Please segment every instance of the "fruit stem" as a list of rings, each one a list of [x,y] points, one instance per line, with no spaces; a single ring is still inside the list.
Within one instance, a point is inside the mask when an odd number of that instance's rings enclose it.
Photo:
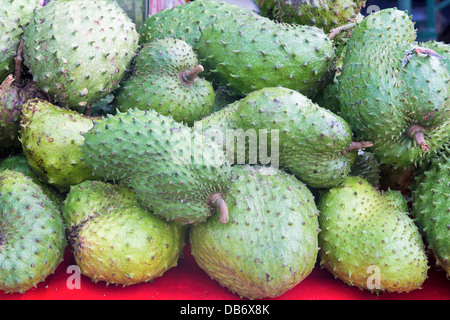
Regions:
[[[218,210],[220,215],[219,220],[222,224],[226,224],[229,220],[229,213],[227,205],[221,193],[215,193],[210,197],[208,201],[208,205],[212,206]]]
[[[424,134],[425,129],[422,127],[418,125],[412,125],[408,130],[407,134],[410,138],[415,140],[419,145],[421,149],[425,152],[427,152],[430,150],[430,146],[426,143],[425,139]]]
[[[354,28],[356,25],[356,23],[355,22],[340,26],[331,30],[329,33],[329,39],[332,40],[338,36],[343,32]]]
[[[0,86],[0,98],[2,97],[14,81],[14,78],[12,74],[9,74],[5,80],[4,80]]]
[[[192,85],[195,79],[198,75],[200,73],[204,71],[204,69],[202,65],[198,65],[192,69],[188,70],[184,70],[180,72],[180,78],[183,83],[187,85]]]
[[[373,145],[373,143],[368,141],[363,141],[355,142],[357,141],[352,141],[349,147],[347,147],[346,151],[349,152],[349,151],[363,149],[368,147],[372,147]]]

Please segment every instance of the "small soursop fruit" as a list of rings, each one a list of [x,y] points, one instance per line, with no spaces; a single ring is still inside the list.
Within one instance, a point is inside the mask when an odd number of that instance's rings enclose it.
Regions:
[[[417,175],[415,179],[416,186],[413,191],[413,207],[412,214],[422,233],[426,244],[433,254],[437,263],[446,273],[448,278],[450,278],[450,148],[446,146],[439,155],[432,159],[429,167],[423,172]]]
[[[316,261],[318,249],[318,212],[312,195],[305,185],[293,176],[274,168],[253,166],[233,166],[233,181],[226,199],[229,206],[230,220],[229,224],[220,224],[218,220],[209,218],[206,222],[191,226],[189,237],[192,254],[198,264],[206,273],[223,286],[243,298],[256,299],[279,296],[303,281],[312,271]]]
[[[130,285],[149,281],[164,274],[169,269],[176,266],[185,243],[186,233],[186,228],[176,223],[164,221],[149,212],[138,203],[132,191],[126,187],[99,181],[85,181],[72,187],[66,198],[63,210],[64,219],[67,229],[70,244],[77,264],[83,274],[90,278],[95,282],[100,281],[122,285]]]
[[[51,201],[45,196],[40,187],[24,174],[7,169],[0,172],[0,290],[10,293],[18,292],[23,293],[45,280],[48,276],[54,272],[62,260],[66,246],[65,229],[63,221],[59,211]]]
[[[94,124],[92,118],[83,115],[75,111],[59,107],[43,100],[33,99],[28,101],[23,105],[20,135],[20,140],[22,144],[23,152],[26,156],[29,164],[34,171],[40,175],[41,179],[47,183],[61,190],[68,190],[71,185],[74,185],[88,179],[93,179],[92,171],[82,159],[83,155],[81,149],[84,139],[82,134],[92,128]]]
[[[385,194],[378,191],[364,179],[359,177],[347,177],[339,186],[327,190],[322,193],[318,203],[320,232],[319,237],[319,254],[321,266],[349,285],[375,292],[408,292],[420,288],[427,276],[428,264],[423,241],[418,229],[414,222],[408,215],[406,200],[402,196],[399,191],[391,191]]]
[[[215,143],[204,141],[202,136],[191,128],[153,110],[128,109],[126,113],[117,113],[97,122],[94,127],[84,134],[85,141],[82,147],[84,159],[95,175],[103,179],[121,182],[133,189],[137,197],[147,209],[169,220],[175,220],[183,224],[202,222],[219,208],[222,220],[227,222],[227,212],[223,200],[228,188],[230,176],[230,168],[220,147]]]
[[[358,176],[366,180],[375,187],[378,188],[380,187],[381,173],[381,167],[379,162],[371,152],[364,150],[358,150],[358,155],[355,162],[353,164],[350,169],[349,175],[354,176]]]
[[[117,94],[115,102],[116,108],[123,112],[130,108],[137,108],[143,110],[153,109],[164,115],[170,115],[176,121],[192,125],[194,121],[199,120],[212,112],[215,102],[215,94],[212,84],[198,76],[204,69],[198,62],[197,56],[192,49],[185,41],[172,38],[164,38],[144,45],[136,57],[132,73],[122,84]]]
[[[53,1],[38,10],[24,32],[24,60],[38,86],[52,97],[55,103],[67,107],[78,110],[89,108],[91,104],[118,88],[119,83],[124,76],[138,48],[138,34],[134,25],[115,1],[101,0],[97,1],[83,0],[59,0]]]

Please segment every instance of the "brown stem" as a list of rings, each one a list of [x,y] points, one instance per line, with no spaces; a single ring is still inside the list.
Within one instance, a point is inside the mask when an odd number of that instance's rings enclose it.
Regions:
[[[0,86],[0,98],[2,97],[14,81],[15,80],[12,74],[9,74],[5,80],[4,80]]]
[[[340,26],[331,30],[329,33],[329,39],[332,40],[338,36],[343,32],[354,28],[356,25],[356,23],[355,22]]]
[[[221,193],[215,193],[210,197],[208,201],[208,205],[215,208],[219,211],[220,216],[219,219],[222,224],[226,224],[229,220],[229,213],[227,205]]]
[[[16,56],[14,57],[15,67],[15,73],[16,83],[21,83],[22,72],[23,60],[23,39],[21,39],[17,52]]]
[[[373,145],[373,143],[368,141],[363,141],[355,142],[357,141],[352,141],[349,147],[347,147],[346,151],[349,152],[349,151],[363,149],[368,147],[372,147]]]
[[[430,150],[430,146],[426,143],[425,139],[424,134],[425,129],[422,127],[418,125],[412,125],[408,130],[407,134],[410,138],[415,140],[419,145],[421,149],[425,152],[427,152]]]
[[[192,85],[195,79],[198,75],[200,73],[204,71],[204,69],[202,65],[198,65],[192,69],[188,70],[184,70],[180,72],[180,78],[183,83],[187,85]]]

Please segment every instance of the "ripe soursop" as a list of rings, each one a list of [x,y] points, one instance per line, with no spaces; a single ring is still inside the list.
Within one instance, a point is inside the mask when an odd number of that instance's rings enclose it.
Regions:
[[[64,221],[67,227],[68,237],[75,260],[82,273],[95,282],[100,281],[123,285],[129,285],[149,281],[160,276],[169,269],[176,266],[185,243],[186,228],[176,223],[164,221],[147,211],[139,204],[132,191],[126,187],[99,181],[85,181],[72,187],[66,198],[63,210]]]
[[[169,220],[175,220],[183,224],[202,222],[209,216],[218,211],[222,222],[227,223],[228,213],[223,199],[228,189],[230,174],[230,167],[226,161],[223,151],[216,143],[204,141],[202,135],[186,125],[176,122],[169,116],[164,116],[153,110],[128,109],[126,113],[118,113],[96,122],[93,128],[84,134],[85,141],[82,147],[84,159],[95,175],[103,179],[120,182],[132,188],[136,196],[147,209]]]
[[[0,290],[10,293],[18,292],[23,293],[45,280],[48,276],[54,272],[62,260],[66,246],[65,229],[63,220],[58,209],[45,195],[37,184],[30,178],[21,173],[7,169],[0,172]]]
[[[234,293],[244,298],[255,299],[270,297],[278,297],[304,280],[314,268],[318,250],[318,212],[312,194],[305,185],[293,176],[274,168],[238,165],[233,167],[233,181],[226,199],[229,206],[230,220],[229,224],[221,224],[215,219],[209,218],[206,222],[191,226],[189,237],[192,253],[197,263],[207,274]]]
[[[416,175],[415,187],[413,190],[413,207],[412,214],[422,233],[426,244],[431,250],[436,260],[436,262],[446,273],[450,278],[450,148],[446,146],[436,157],[432,159],[430,165],[422,172]]]
[[[137,108],[143,110],[153,109],[164,115],[170,115],[176,121],[190,125],[211,113],[215,103],[215,94],[212,84],[198,76],[203,70],[202,66],[198,64],[198,60],[193,50],[185,41],[172,38],[156,40],[148,44],[144,44],[136,58],[132,74],[122,84],[116,96],[115,104],[118,110],[124,112],[130,108]]]
[[[317,207],[320,212],[319,219],[319,226],[321,231],[319,235],[319,256],[321,266],[329,271],[337,278],[352,286],[375,292],[408,292],[420,288],[427,277],[428,264],[423,241],[418,229],[414,222],[408,215],[408,209],[406,201],[398,190],[384,193],[378,191],[363,178],[348,176],[339,186],[326,190],[321,194]]]
[[[91,170],[83,160],[83,155],[81,149],[84,139],[82,134],[92,128],[94,124],[92,118],[83,115],[73,110],[69,110],[52,104],[46,101],[37,99],[33,99],[26,102],[23,107],[22,112],[20,136],[23,152],[26,156],[29,164],[34,171],[47,183],[63,191],[68,190],[71,185],[77,184],[85,180],[94,178]]]
[[[78,110],[89,108],[91,104],[116,89],[127,71],[138,48],[138,34],[134,25],[115,1],[100,0],[96,1],[84,0],[59,0],[49,2],[36,13],[24,32],[24,55],[25,65],[29,68],[34,80],[41,89],[52,97],[56,104]]]

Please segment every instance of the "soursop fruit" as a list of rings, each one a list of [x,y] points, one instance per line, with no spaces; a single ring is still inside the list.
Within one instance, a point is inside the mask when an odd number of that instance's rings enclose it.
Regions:
[[[449,146],[445,146],[438,156],[432,159],[429,167],[415,177],[415,186],[413,190],[413,207],[412,214],[423,235],[425,243],[431,251],[436,260],[436,263],[446,272],[448,279],[450,275],[450,213],[450,150]]]
[[[37,11],[25,30],[24,35],[24,57],[25,65],[29,68],[34,80],[43,91],[51,96],[58,105],[78,110],[89,109],[91,104],[115,90],[126,73],[138,48],[138,34],[133,23],[115,1],[100,0],[96,1],[82,0],[59,0],[52,1]]]
[[[315,26],[322,29],[328,33],[333,29],[338,27],[355,21],[362,8],[365,6],[366,0],[353,1],[347,0],[269,0],[256,0],[255,3],[260,9],[260,13],[273,19],[279,21],[292,24],[308,25]]]
[[[230,219],[229,224],[220,224],[218,220],[209,218],[206,222],[192,226],[189,233],[191,252],[199,266],[212,278],[231,291],[243,298],[256,299],[279,296],[303,281],[313,271],[318,251],[318,212],[312,195],[307,187],[293,176],[275,168],[243,165],[233,166],[233,179],[226,201],[229,205]]]
[[[40,99],[33,99],[26,102],[23,106],[22,110],[20,136],[23,152],[27,158],[28,162],[31,167],[41,178],[45,182],[63,191],[67,191],[71,185],[74,185],[88,179],[94,179],[92,171],[83,160],[83,156],[81,146],[84,142],[84,138],[82,134],[90,129],[94,126],[93,119],[81,114],[76,111],[63,108]]]
[[[401,167],[419,164],[435,154],[449,139],[450,125],[450,105],[449,94],[450,76],[443,58],[434,52],[415,44],[416,35],[412,21],[406,12],[394,9],[385,9],[369,15],[354,29],[346,47],[344,60],[339,82],[339,98],[341,102],[341,115],[349,123],[358,139],[372,141],[374,145],[372,150],[381,163]]]
[[[56,270],[62,260],[66,246],[65,229],[63,220],[58,209],[47,197],[33,180],[22,173],[6,169],[0,172],[0,285],[0,289],[8,293],[23,293],[36,286],[43,281]]]
[[[317,207],[320,212],[319,219],[319,226],[321,231],[319,235],[319,250],[320,265],[329,271],[336,277],[349,285],[374,292],[408,292],[420,288],[427,277],[428,263],[424,244],[420,233],[413,220],[408,216],[407,203],[399,191],[379,192],[366,180],[360,177],[347,177],[339,186],[327,190],[322,193]]]
[[[349,172],[357,157],[357,149],[370,147],[372,143],[352,141],[353,137],[351,129],[344,119],[319,106],[297,91],[281,87],[272,87],[257,90],[217,112],[201,120],[194,125],[194,129],[202,133],[207,141],[214,141],[222,147],[230,163],[245,164],[261,164],[281,168],[295,175],[310,187],[319,188],[326,188],[335,186],[341,182]]]
[[[149,212],[138,203],[132,191],[128,188],[120,185],[97,181],[85,181],[75,186],[72,186],[67,196],[63,209],[63,215],[67,230],[69,242],[76,262],[81,272],[95,282],[102,281],[125,286],[149,281],[161,276],[169,269],[176,266],[185,244],[186,228],[176,223],[164,221]]]
[[[222,201],[228,189],[230,174],[230,167],[221,148],[215,143],[204,140],[202,135],[186,125],[175,121],[169,116],[164,116],[153,110],[128,109],[126,113],[119,112],[97,122],[92,129],[83,134],[85,140],[82,147],[84,160],[96,176],[104,180],[120,182],[132,188],[136,196],[147,209],[169,220],[175,220],[183,224],[191,224],[201,222],[219,210],[221,222],[227,223],[226,203]]]
[[[116,96],[115,103],[117,109],[123,112],[130,108],[137,108],[143,110],[153,109],[164,115],[169,115],[176,121],[191,125],[196,121],[210,114],[214,108],[215,102],[215,93],[212,84],[199,76],[204,69],[199,63],[196,55],[190,46],[185,41],[173,38],[163,38],[142,46],[138,55],[136,56],[132,74],[123,82]]]
[[[358,155],[355,161],[350,169],[349,175],[354,176],[358,176],[365,179],[372,185],[377,188],[381,187],[380,186],[381,174],[381,167],[379,162],[371,152],[366,150],[359,150]]]

